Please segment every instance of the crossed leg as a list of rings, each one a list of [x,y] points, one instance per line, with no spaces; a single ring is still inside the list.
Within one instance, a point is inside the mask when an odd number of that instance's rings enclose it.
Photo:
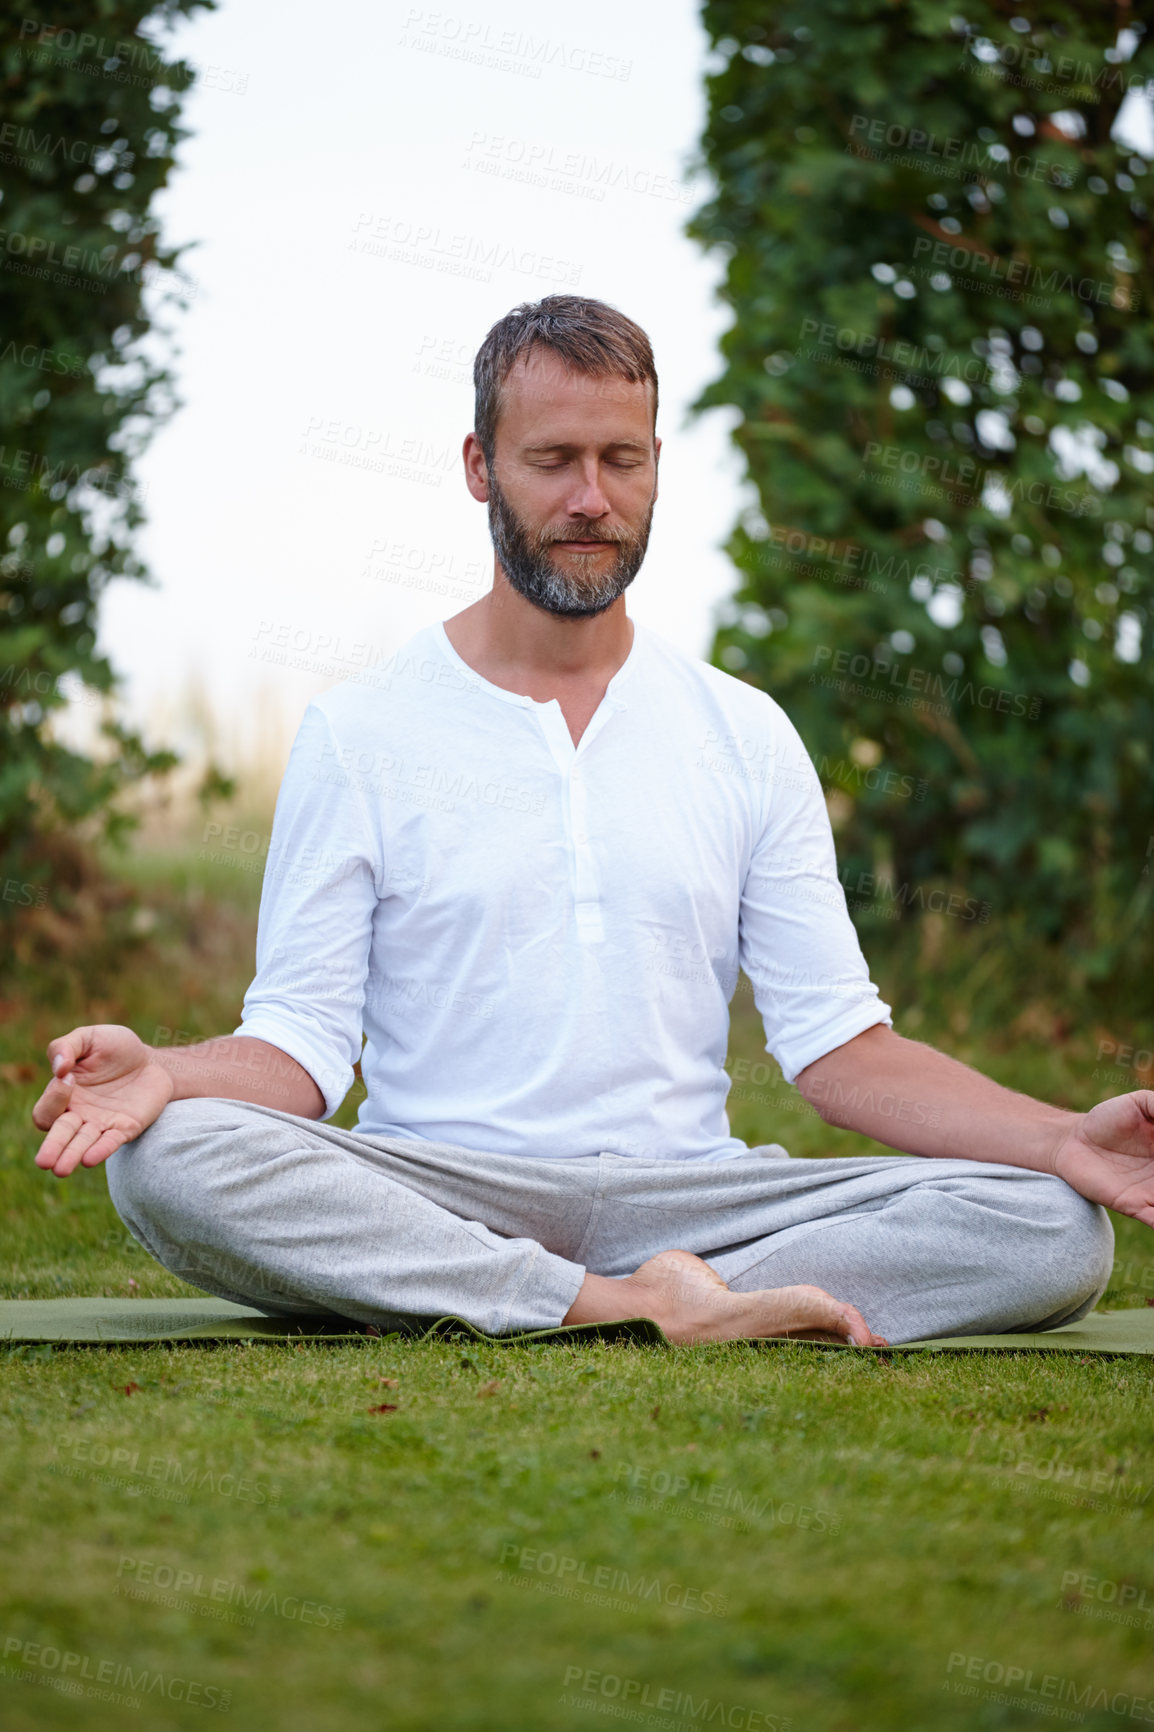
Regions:
[[[793,1333],[862,1342],[1055,1325],[1089,1309],[1108,1281],[1113,1238],[1105,1214],[1059,1182],[1017,1169],[911,1159],[797,1161],[750,1158],[711,1164],[605,1156],[571,1160],[524,1159],[410,1139],[371,1138],[247,1103],[206,1099],[171,1103],[143,1136],[119,1150],[105,1165],[113,1201],[124,1222],[161,1263],[196,1286],[273,1312],[324,1313],[392,1327],[454,1313],[493,1333],[642,1315],[653,1316],[675,1341]]]

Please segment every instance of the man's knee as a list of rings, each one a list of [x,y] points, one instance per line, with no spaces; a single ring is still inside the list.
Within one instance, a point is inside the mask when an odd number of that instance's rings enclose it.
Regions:
[[[204,1158],[245,1130],[244,1104],[211,1097],[170,1102],[140,1136],[121,1146],[105,1163],[110,1196],[119,1215],[132,1230],[193,1185],[204,1185]]]
[[[1107,1211],[1079,1194],[1061,1179],[1039,1174],[1031,1186],[1028,1218],[1033,1228],[1022,1236],[1020,1275],[1038,1285],[1041,1303],[1054,1299],[1053,1311],[1066,1304],[1088,1310],[1110,1283],[1114,1254],[1114,1235]]]

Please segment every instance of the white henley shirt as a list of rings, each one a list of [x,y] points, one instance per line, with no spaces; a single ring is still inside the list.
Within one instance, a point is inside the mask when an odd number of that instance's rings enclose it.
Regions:
[[[420,630],[380,671],[329,689],[307,707],[279,793],[262,891],[255,972],[236,1034],[261,1038],[289,1054],[317,1081],[330,1116],[346,1096],[359,1058],[366,1091],[356,1127],[364,1133],[442,1141],[484,1151],[561,1158],[609,1152],[654,1158],[720,1160],[746,1152],[726,1119],[729,1006],[742,967],[750,979],[771,1052],[790,1082],[810,1063],[891,1015],[870,978],[836,873],[834,845],[818,777],[793,725],[769,695],[691,656],[635,621],[632,648],[575,748],[559,704],[509,692],[481,678],[457,655],[440,623]]]

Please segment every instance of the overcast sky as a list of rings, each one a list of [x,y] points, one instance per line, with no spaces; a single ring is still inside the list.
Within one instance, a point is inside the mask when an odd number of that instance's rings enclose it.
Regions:
[[[471,357],[492,322],[518,302],[565,289],[610,300],[650,331],[661,381],[662,486],[648,558],[630,593],[629,610],[693,654],[707,653],[713,606],[733,585],[720,547],[747,497],[724,411],[687,426],[686,406],[719,369],[717,340],[729,319],[713,293],[722,268],[682,234],[706,187],[686,177],[702,124],[706,41],[693,0],[594,0],[561,16],[523,0],[436,10],[393,0],[355,0],[326,15],[300,0],[226,0],[179,30],[177,48],[203,70],[183,109],[190,135],[160,208],[170,240],[200,242],[183,259],[196,293],[178,323],[181,409],[138,465],[148,520],[141,547],[159,586],[115,585],[103,607],[102,643],[125,678],[127,706],[153,733],[191,746],[182,713],[191,682],[207,692],[226,757],[272,737],[286,748],[309,698],[351,672],[366,654],[386,656],[420,627],[456,612],[488,587],[492,567],[485,512],[465,491],[458,452],[472,421]],[[265,658],[289,652],[299,667]]]

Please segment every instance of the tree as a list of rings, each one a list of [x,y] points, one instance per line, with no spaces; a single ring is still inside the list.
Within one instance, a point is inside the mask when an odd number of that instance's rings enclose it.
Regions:
[[[0,475],[0,914],[8,915],[49,895],[50,837],[58,826],[96,816],[106,834],[119,835],[130,823],[113,799],[126,784],[176,764],[173,753],[154,750],[113,718],[101,723],[106,749],[96,760],[52,738],[51,715],[80,691],[98,703],[115,688],[113,669],[95,647],[96,608],[107,585],[118,577],[148,580],[132,544],[143,515],[131,466],[153,430],[174,407],[168,362],[158,355],[159,309],[185,300],[176,251],[163,244],[151,203],[173,168],[181,94],[194,79],[193,69],[163,54],[162,38],[186,14],[215,0],[101,0],[98,6],[58,0],[48,24],[12,13],[0,38],[5,99],[0,151],[4,169],[0,224],[0,407],[4,428]]]
[[[849,902],[864,872],[903,902],[937,880],[1076,947],[1091,978],[1123,965],[1150,902],[1154,823],[1154,717],[1149,664],[1154,551],[1154,258],[1144,157],[1126,133],[1154,59],[1141,26],[1095,0],[1054,0],[1037,25],[1002,0],[966,0],[966,15],[931,0],[825,0],[820,4],[708,0],[702,12],[714,49],[702,154],[717,187],[688,232],[729,255],[723,291],[735,318],[722,344],[725,369],[697,406],[737,405],[736,438],[759,496],[728,544],[742,578],[712,652],[722,665],[772,692],[796,722],[827,784]]]

